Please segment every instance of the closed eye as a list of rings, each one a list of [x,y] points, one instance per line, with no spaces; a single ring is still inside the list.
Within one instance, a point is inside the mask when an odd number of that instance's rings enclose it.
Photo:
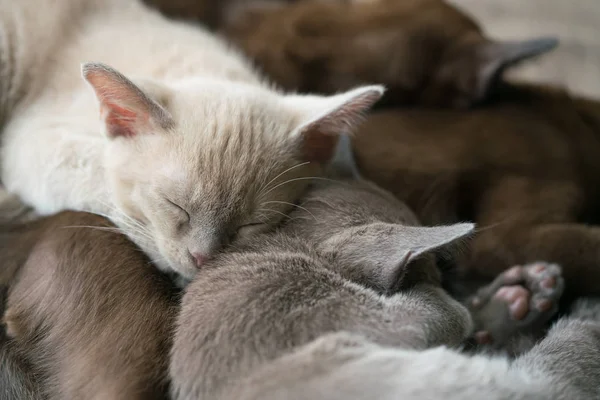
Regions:
[[[239,236],[248,236],[253,234],[258,233],[266,228],[267,228],[268,224],[260,222],[256,222],[258,223],[251,223],[242,225],[237,228],[237,233],[235,233]]]
[[[190,216],[188,212],[182,207],[172,201],[167,198],[166,197],[166,201],[175,208],[177,209],[185,215],[188,221],[190,220]]]

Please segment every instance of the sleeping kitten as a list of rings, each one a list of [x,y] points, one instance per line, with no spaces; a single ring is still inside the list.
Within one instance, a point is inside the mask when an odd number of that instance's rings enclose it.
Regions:
[[[354,140],[354,147],[361,172],[408,204],[426,224],[446,224],[461,220],[474,220],[481,228],[458,264],[462,279],[473,276],[491,279],[510,267],[540,260],[560,264],[563,270],[568,297],[600,294],[600,215],[598,207],[600,203],[600,103],[571,96],[561,90],[536,86],[514,85],[503,92],[497,101],[484,108],[467,112],[412,110],[393,110],[372,114]]]
[[[375,82],[385,84],[388,89],[381,104],[416,104],[424,106],[465,107],[481,102],[489,96],[503,72],[521,61],[536,57],[555,48],[558,42],[552,38],[503,42],[488,39],[472,18],[442,0],[295,0],[201,0],[197,1],[145,0],[168,15],[198,20],[218,28],[226,38],[240,48],[270,77],[286,89],[324,93],[335,93],[364,83]]]
[[[145,257],[130,243],[118,234],[104,218],[84,213],[63,213],[25,224],[3,225],[0,237],[1,283],[9,283],[11,288],[5,320],[12,339],[11,346],[3,349],[9,362],[21,355],[31,365],[33,376],[7,363],[0,365],[0,378],[9,376],[11,388],[26,390],[37,383],[51,399],[80,398],[141,399],[164,397],[167,356],[177,298],[175,289],[156,271],[152,270]],[[399,329],[399,335],[382,337],[381,341],[422,348],[434,344],[455,344],[469,333],[470,320],[466,310],[452,300],[438,287],[439,275],[428,250],[470,230],[469,224],[442,228],[420,228],[412,213],[386,192],[367,182],[349,183],[325,181],[314,187],[282,230],[282,235],[261,235],[266,242],[243,245],[235,241],[233,257],[248,258],[251,262],[272,257],[278,264],[267,274],[285,279],[281,285],[284,295],[290,283],[300,285],[308,281],[304,289],[329,290],[313,278],[324,277],[326,282],[338,284],[333,293],[359,293],[359,299],[349,299],[349,304],[364,303],[388,308],[392,322],[407,322],[401,326],[357,326],[358,330],[370,332],[376,337],[393,328]],[[358,322],[367,318],[376,321],[386,310],[375,309],[372,317],[354,314],[344,315],[347,305],[334,304],[324,317],[335,317],[324,324],[340,325],[350,318]],[[311,256],[315,271],[287,269],[287,259],[302,261]],[[226,288],[209,301],[225,297],[232,288]],[[475,323],[478,315],[490,316],[489,311],[475,311]],[[308,306],[304,312],[310,313],[312,306],[310,301],[297,304]],[[492,305],[493,301],[482,297],[481,305]],[[236,314],[256,323],[251,314]],[[510,327],[510,316],[498,314]],[[345,160],[336,156],[335,167]],[[248,273],[248,268],[241,267],[241,275]],[[332,270],[318,269],[319,265],[328,266]],[[343,136],[340,146],[350,142]],[[234,301],[244,294],[234,293]],[[538,297],[549,294],[540,290]],[[10,215],[15,208],[11,200]],[[266,276],[266,285],[273,278]]]
[[[228,391],[255,370],[325,334],[342,331],[362,335],[378,344],[423,350],[436,345],[458,345],[472,333],[473,323],[469,312],[442,290],[432,251],[463,238],[473,231],[471,223],[422,228],[413,213],[389,193],[369,182],[356,179],[350,151],[343,151],[348,138],[344,135],[339,142],[333,166],[347,179],[316,183],[278,231],[255,237],[254,241],[229,249],[207,265],[188,287],[182,301],[182,309],[178,319],[170,369],[174,399],[234,399]],[[500,298],[502,284],[496,283],[486,298],[479,292],[479,307],[472,310],[477,330],[488,332],[499,343],[521,328],[547,321],[556,311],[538,312],[525,309],[527,319],[520,325],[509,316],[511,301]],[[559,267],[541,264],[524,267],[523,274],[527,276],[529,296],[553,305],[562,292],[562,280]],[[490,319],[493,311],[505,325],[503,333]],[[539,284],[550,277],[554,282],[549,288]]]
[[[380,86],[364,87],[330,97],[284,95],[268,86],[241,56],[215,37],[197,27],[167,20],[135,0],[58,0],[48,12],[38,12],[45,4],[42,0],[3,4],[0,16],[3,41],[0,60],[6,92],[2,94],[4,112],[10,117],[3,132],[2,183],[43,215],[67,209],[88,211],[108,216],[165,271],[174,271],[188,279],[231,238],[251,236],[276,224],[332,155],[338,133],[352,129],[366,110],[383,94]],[[98,60],[111,64],[87,63],[80,69],[80,62]]]
[[[345,330],[364,335],[379,344],[423,349],[440,344],[457,345],[471,332],[471,321],[467,310],[445,293],[437,283],[433,261],[428,255],[434,250],[468,235],[474,227],[470,223],[428,228],[408,225],[414,220],[412,214],[391,196],[366,182],[342,181],[320,185],[290,216],[290,222],[274,233],[255,237],[253,241],[227,251],[208,263],[187,288],[177,324],[170,369],[173,397],[177,399],[229,399],[228,391],[241,379],[263,365],[325,334]],[[420,269],[421,279],[403,280],[413,269]],[[320,230],[303,229],[308,220],[316,222]],[[408,285],[404,291],[388,295],[381,294]]]

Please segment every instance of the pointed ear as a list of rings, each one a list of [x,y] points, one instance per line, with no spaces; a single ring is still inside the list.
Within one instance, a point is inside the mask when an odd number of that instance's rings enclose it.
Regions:
[[[156,132],[160,130],[167,130],[173,126],[173,121],[169,113],[159,104],[147,96],[144,92],[128,79],[117,71],[105,65],[98,63],[87,63],[82,66],[82,74],[84,78],[94,90],[99,103],[101,116],[106,125],[107,134],[110,138],[123,137],[131,137],[141,134]]]
[[[373,249],[372,256],[382,267],[375,276],[378,281],[379,286],[387,292],[397,290],[404,277],[409,271],[410,263],[423,255],[443,247],[472,233],[475,225],[466,223],[447,226],[425,227],[396,225],[392,234],[380,236],[381,243],[377,248]],[[428,271],[419,271],[427,275]],[[423,265],[416,265],[413,267],[423,267]]]
[[[475,225],[471,223],[462,223],[446,226],[420,227],[422,226],[402,226],[397,230],[398,239],[397,244],[410,250],[411,256],[409,261],[417,257],[422,254],[438,249],[458,240],[464,238],[473,233]]]
[[[515,41],[490,41],[479,45],[476,49],[476,58],[479,62],[476,73],[476,94],[475,98],[479,100],[486,98],[490,90],[501,76],[505,70],[522,62],[537,57],[550,51],[557,47],[558,43],[558,39],[549,37],[529,40]]]
[[[293,96],[289,99],[294,107],[300,110],[300,124],[293,134],[300,139],[302,155],[306,161],[316,162],[322,164],[328,163],[334,155],[339,134],[351,134],[362,120],[366,112],[380,99],[384,92],[383,86],[375,85],[358,88],[345,93],[328,97],[304,96]]]
[[[474,225],[466,223],[448,226],[424,227],[385,223],[376,223],[365,226],[360,226],[352,228],[332,237],[319,245],[319,249],[325,253],[336,254],[338,261],[335,265],[340,265],[342,269],[336,272],[353,281],[365,284],[383,293],[389,292],[398,285],[406,273],[408,264],[416,258],[468,235],[474,230]]]

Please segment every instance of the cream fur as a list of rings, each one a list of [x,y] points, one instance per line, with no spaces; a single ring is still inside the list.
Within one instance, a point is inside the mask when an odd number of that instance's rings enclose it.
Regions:
[[[248,231],[238,229],[249,224],[268,227],[277,222],[309,183],[309,177],[320,173],[320,167],[303,148],[304,135],[336,134],[353,127],[359,116],[379,98],[383,88],[374,85],[329,98],[314,96],[284,95],[268,85],[243,58],[215,36],[198,27],[168,20],[134,0],[36,0],[17,2],[2,0],[0,11],[11,10],[0,16],[6,41],[0,50],[3,73],[10,89],[2,100],[3,114],[8,117],[2,152],[2,183],[43,215],[66,209],[82,210],[108,215],[164,270],[173,270],[189,280],[197,270],[191,253],[212,256],[231,236]],[[81,76],[81,64],[101,61],[135,82],[124,88],[138,87],[152,101],[170,118],[170,125],[138,124],[136,136],[107,139],[105,123],[98,116],[108,117],[99,89],[123,90],[122,80],[95,80],[86,75],[97,96]],[[121,90],[119,105],[138,104],[131,93]],[[142,113],[140,119],[152,121],[153,115]],[[85,68],[101,68],[105,67],[87,64]]]

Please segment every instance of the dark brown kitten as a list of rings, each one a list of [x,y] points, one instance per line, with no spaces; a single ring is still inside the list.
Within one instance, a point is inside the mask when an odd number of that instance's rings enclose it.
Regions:
[[[5,322],[8,335],[13,338],[14,349],[20,352],[50,399],[163,399],[167,389],[167,354],[171,345],[171,330],[177,304],[177,294],[169,280],[155,269],[141,252],[102,217],[82,213],[66,212],[30,223],[2,229],[0,253],[3,271],[7,266],[17,270],[14,280],[10,281]]]
[[[285,89],[306,92],[333,93],[365,83],[382,83],[388,88],[382,104],[416,104],[430,106],[466,107],[484,100],[504,70],[519,61],[547,52],[556,46],[556,40],[548,39],[514,42],[498,42],[486,38],[479,26],[468,16],[441,0],[379,0],[371,1],[317,0],[301,0],[293,1],[277,0],[177,1],[145,0],[169,15],[196,19],[218,27],[227,38],[237,45],[261,67],[268,76]],[[210,7],[213,18],[206,14]]]
[[[539,87],[515,86],[506,90],[495,103],[483,108],[467,112],[454,111],[398,110],[375,113],[363,126],[354,143],[358,163],[365,175],[406,202],[426,224],[438,224],[461,220],[474,220],[480,228],[461,266],[464,273],[474,273],[491,279],[510,266],[541,260],[562,265],[567,290],[577,295],[599,295],[600,290],[600,228],[592,225],[600,220],[600,103],[574,98],[561,91]]]

